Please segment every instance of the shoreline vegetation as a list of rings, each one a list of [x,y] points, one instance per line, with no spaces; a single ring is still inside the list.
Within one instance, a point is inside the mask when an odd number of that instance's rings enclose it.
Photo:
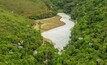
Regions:
[[[55,16],[56,16],[56,12],[51,12],[47,13],[43,13],[35,16],[28,16],[29,19],[36,20],[48,18]]]

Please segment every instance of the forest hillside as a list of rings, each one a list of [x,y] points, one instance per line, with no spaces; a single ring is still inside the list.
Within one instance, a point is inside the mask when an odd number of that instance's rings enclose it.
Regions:
[[[56,1],[58,0],[53,0],[55,1],[52,1],[54,5],[53,5],[55,9],[63,10],[63,12],[68,13],[71,17],[71,18],[75,20],[77,22],[75,22],[76,24],[71,33],[72,36],[70,38],[72,39],[68,42],[70,43],[65,47],[65,51],[64,52],[60,58],[60,61],[58,57],[58,59],[60,62],[64,62],[60,64],[64,65],[62,64],[67,65],[107,65],[107,1],[105,0],[80,0],[82,1],[78,0],[62,0]],[[57,1],[56,5],[55,3]]]
[[[107,65],[107,0],[0,0],[0,65]],[[48,18],[54,16],[59,12],[63,12],[69,15],[71,18],[75,23],[75,25],[73,29],[71,29],[71,34],[69,42],[69,44],[65,46],[63,50],[62,51],[58,51],[58,49],[55,49],[53,43],[46,41],[43,40],[45,39],[41,36],[41,32],[40,30],[36,30],[32,28],[32,25],[34,21],[34,19],[41,19]]]

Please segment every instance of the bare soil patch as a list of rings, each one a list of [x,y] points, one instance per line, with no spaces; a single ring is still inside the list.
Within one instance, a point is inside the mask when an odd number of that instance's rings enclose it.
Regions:
[[[33,29],[39,29],[43,32],[47,31],[54,28],[64,25],[65,23],[60,21],[61,17],[59,16],[55,16],[53,17],[45,19],[37,20],[36,20],[34,24],[36,25],[32,26],[35,28]]]

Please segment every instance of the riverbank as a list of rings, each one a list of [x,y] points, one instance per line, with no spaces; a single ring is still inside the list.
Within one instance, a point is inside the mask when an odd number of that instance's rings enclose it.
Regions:
[[[34,24],[33,28],[34,26],[34,29],[40,29],[42,33],[43,32],[50,30],[54,28],[58,28],[57,27],[65,25],[65,23],[60,21],[61,17],[57,15],[58,16],[56,16],[49,18],[37,20],[35,20]]]

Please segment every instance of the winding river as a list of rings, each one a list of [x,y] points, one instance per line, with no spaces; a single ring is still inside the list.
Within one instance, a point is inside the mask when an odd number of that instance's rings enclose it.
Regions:
[[[69,38],[71,34],[70,35],[71,30],[70,29],[74,27],[74,21],[73,23],[70,19],[70,16],[66,15],[68,14],[62,13],[58,13],[57,15],[61,16],[61,17],[60,21],[65,23],[65,25],[52,29],[48,31],[42,33],[42,35],[44,38],[48,38],[48,39],[52,40],[53,43],[55,48],[60,49],[58,50],[63,50],[63,47],[67,45],[69,40],[71,39]]]

